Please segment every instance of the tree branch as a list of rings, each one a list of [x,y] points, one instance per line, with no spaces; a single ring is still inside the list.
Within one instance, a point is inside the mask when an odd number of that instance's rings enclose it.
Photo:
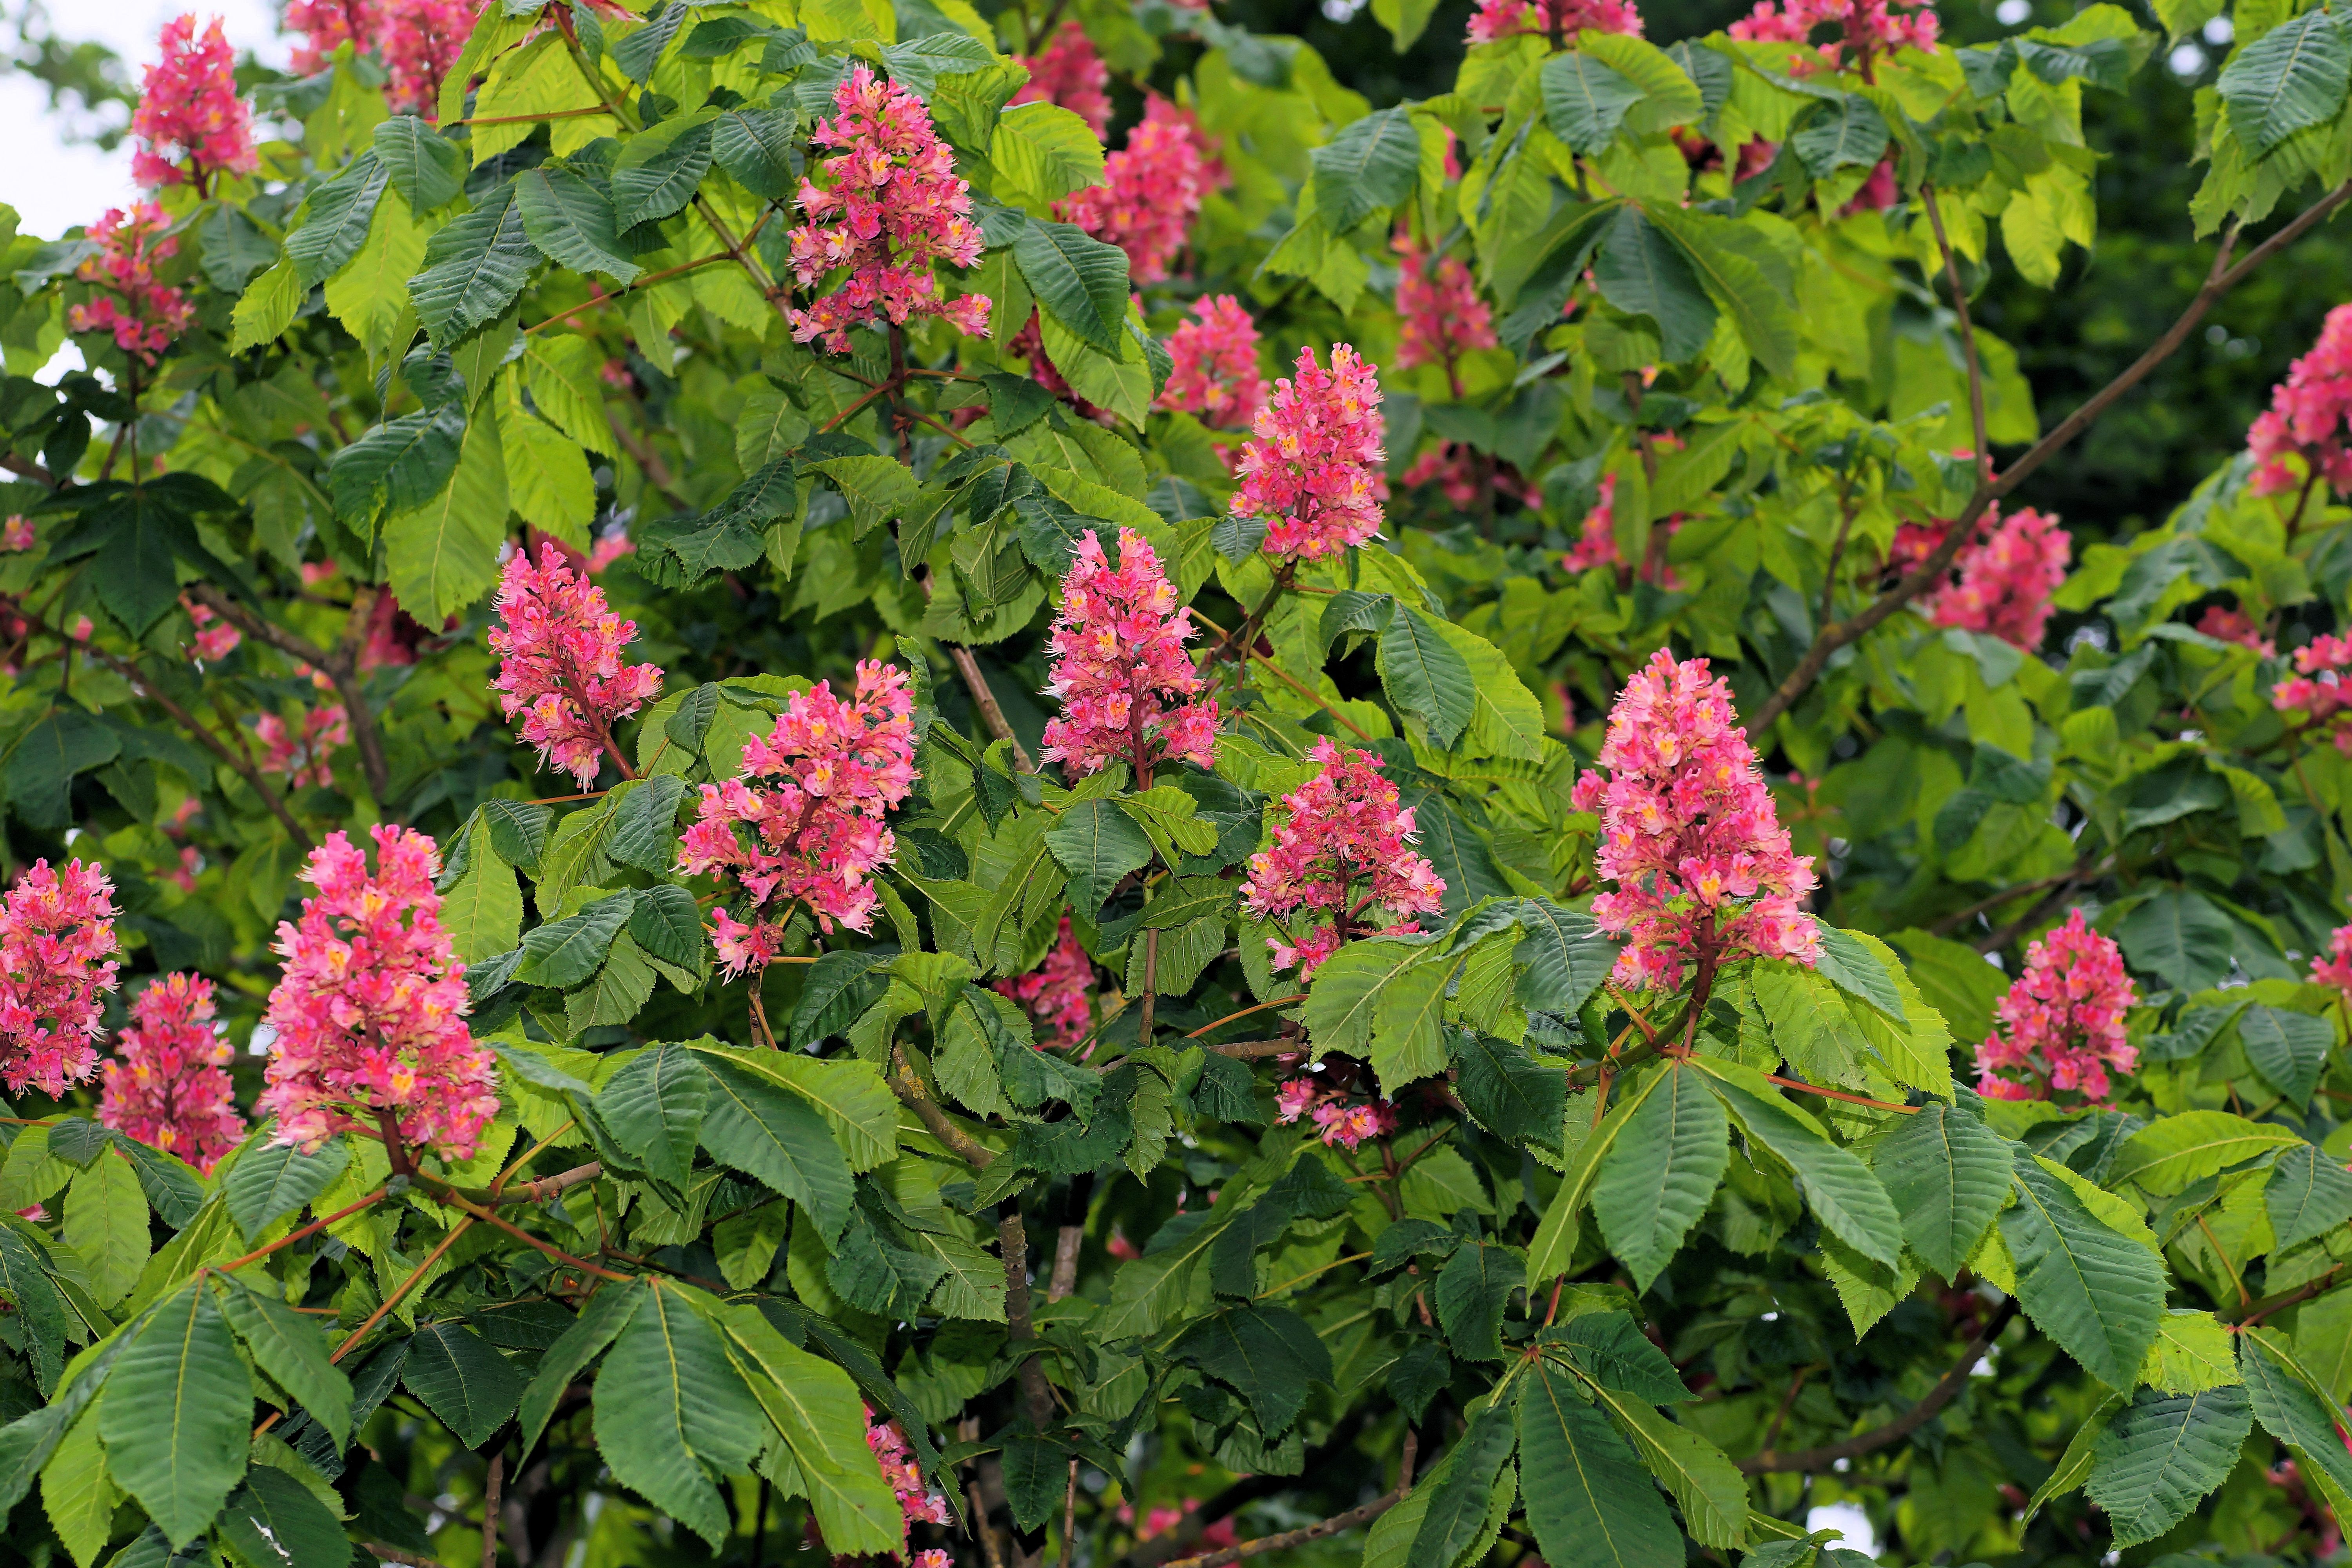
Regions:
[[[896,1070],[889,1081],[898,1099],[917,1114],[935,1138],[977,1171],[985,1168],[993,1159],[995,1153],[959,1129],[915,1076],[902,1051],[894,1050]]]
[[[2016,1298],[2006,1299],[1973,1338],[1955,1363],[1919,1402],[1888,1424],[1832,1444],[1785,1454],[1768,1448],[1737,1463],[1742,1475],[1822,1470],[1840,1460],[1854,1458],[1896,1443],[1929,1421],[1965,1387],[1978,1361],[2017,1310]]]
[[[1342,1513],[1305,1527],[1176,1561],[1168,1564],[1168,1568],[1219,1568],[1253,1557],[1294,1547],[1333,1535],[1374,1520],[1402,1500],[1410,1493],[1417,1446],[1417,1436],[1408,1429],[1399,1485],[1394,1490]]]
[[[2236,237],[2234,228],[2224,238],[2203,286],[2170,328],[2137,360],[2067,416],[1998,477],[1982,479],[1937,551],[1854,617],[1823,626],[1790,673],[1748,721],[1751,733],[1766,730],[1806,692],[1837,651],[1857,641],[1942,578],[1990,506],[2012,491],[2178,349],[2217,300],[2255,267],[2295,241],[2352,195],[2352,181],[2346,182],[2308,208],[2234,266],[2228,265]]]
[[[1293,1485],[1297,1478],[1257,1473],[1238,1479],[1193,1507],[1188,1506],[1183,1517],[1167,1532],[1139,1543],[1118,1563],[1118,1568],[1157,1568],[1193,1544],[1209,1526],[1259,1499],[1271,1496]],[[1315,1458],[1336,1457],[1353,1446],[1366,1421],[1360,1409],[1342,1417],[1316,1449]]]
[[[950,643],[944,646],[981,713],[984,725],[992,736],[1008,742],[1017,768],[1023,773],[1035,773],[1035,764],[1013,731],[972,652],[966,647]]]
[[[1948,240],[1932,184],[1921,184],[1923,201],[1944,266],[1958,320],[1967,376],[1976,457],[1979,476],[1990,475],[1992,465],[1979,351],[1968,301],[1953,251]]]
[[[333,652],[321,649],[299,634],[279,626],[227,596],[211,584],[196,584],[189,589],[191,596],[247,634],[326,675],[334,686],[346,713],[372,796],[382,805],[388,790],[389,777],[381,735],[356,670],[358,650],[363,644],[365,624],[373,608],[374,594],[362,587],[354,600],[343,638]]]
[[[297,847],[307,856],[315,846],[308,834],[291,816],[279,795],[269,786],[256,766],[235,752],[189,711],[142,677],[137,666],[91,643],[84,650],[130,683],[141,698],[153,702],[182,728],[244,778],[287,829]],[[0,595],[0,600],[23,619],[33,633],[66,642],[69,641],[16,596]]]
[[[1028,1267],[1028,1244],[1017,1198],[1006,1198],[999,1204],[1000,1247],[1006,1286],[1007,1339],[1017,1343],[1035,1341]],[[1043,1428],[1052,1420],[1055,1398],[1034,1351],[1019,1353],[1017,1373],[1023,1394],[1024,1412],[1033,1426]]]

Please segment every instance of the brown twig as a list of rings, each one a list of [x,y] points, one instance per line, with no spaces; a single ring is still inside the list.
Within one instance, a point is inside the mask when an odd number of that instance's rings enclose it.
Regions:
[[[1743,1475],[1827,1469],[1838,1460],[1858,1458],[1900,1441],[1931,1419],[1965,1387],[1976,1364],[2018,1309],[2015,1298],[2006,1299],[1972,1338],[1959,1358],[1920,1401],[1890,1423],[1832,1444],[1787,1454],[1768,1448],[1737,1464]]]
[[[1811,1084],[1773,1074],[1764,1074],[1767,1080],[1778,1086],[1801,1092],[1904,1114],[1916,1114],[1921,1108],[1882,1101],[1844,1091]]]
[[[2245,1328],[2255,1326],[2265,1317],[2318,1295],[2332,1287],[2347,1266],[2338,1264],[2298,1287],[2254,1300],[2232,1311],[2223,1311],[2216,1314],[2221,1321]]]
[[[356,658],[373,604],[373,594],[364,589],[354,599],[343,640],[332,653],[320,648],[303,637],[268,619],[227,596],[209,583],[192,585],[189,595],[246,633],[328,676],[343,705],[372,796],[381,805],[389,790],[389,773],[381,734],[356,670]]]
[[[943,644],[980,712],[985,727],[992,736],[1008,742],[1017,769],[1024,773],[1035,773],[1035,763],[1013,731],[971,649],[959,644]]]
[[[998,1205],[1000,1248],[1006,1288],[1007,1338],[1015,1343],[1035,1342],[1027,1257],[1028,1246],[1017,1199],[1007,1198]],[[1033,1425],[1043,1428],[1052,1418],[1054,1404],[1051,1389],[1034,1351],[1018,1352],[1017,1374],[1023,1395],[1024,1411]]]
[[[1990,475],[1992,465],[1979,351],[1967,297],[1958,268],[1956,256],[1948,243],[1932,183],[1922,183],[1921,196],[1942,259],[1958,321],[1967,375],[1976,456],[1979,476]]]
[[[330,1363],[340,1363],[417,1283],[425,1274],[474,1223],[471,1216],[459,1220],[433,1249],[394,1288],[384,1300],[339,1346],[329,1357]],[[433,1563],[428,1568],[440,1568],[440,1564]],[[404,1558],[398,1561],[415,1561]]]
[[[1207,1051],[1234,1058],[1246,1060],[1303,1053],[1309,1048],[1307,1042],[1299,1038],[1283,1038],[1206,1045],[1203,1048]]]
[[[1307,1526],[1169,1563],[1166,1568],[1218,1568],[1270,1552],[1285,1550],[1334,1535],[1377,1519],[1409,1495],[1417,1445],[1417,1436],[1408,1429],[1399,1484],[1395,1489],[1358,1507]]]
[[[387,1189],[378,1190],[346,1206],[238,1258],[224,1263],[207,1266],[207,1271],[229,1274],[299,1241],[389,1196]]]
[[[1196,1039],[1227,1024],[1269,1008],[1286,1005],[1307,999],[1305,992],[1263,1002],[1227,1015],[1183,1036],[1185,1039]]]
[[[2136,361],[2093,395],[1999,476],[1981,480],[1937,550],[1855,616],[1822,627],[1791,672],[1749,720],[1750,733],[1765,731],[1806,692],[1837,651],[1857,641],[1942,578],[1988,509],[2010,493],[2176,352],[2217,300],[2255,267],[2295,241],[2352,195],[2352,181],[2347,181],[2311,205],[2234,266],[2229,265],[2236,237],[2235,226],[2224,237],[2206,281],[2172,326]]]
[[[446,1568],[435,1558],[415,1553],[381,1542],[370,1541],[360,1542],[363,1551],[383,1562],[404,1564],[407,1568]]]
[[[903,1051],[894,1049],[895,1070],[889,1083],[899,1100],[916,1113],[935,1138],[977,1171],[983,1169],[994,1159],[994,1153],[956,1127],[942,1107],[928,1093],[908,1062]]]
[[[485,1483],[483,1509],[481,1568],[497,1568],[499,1525],[499,1519],[504,1465],[503,1446],[488,1458]]]

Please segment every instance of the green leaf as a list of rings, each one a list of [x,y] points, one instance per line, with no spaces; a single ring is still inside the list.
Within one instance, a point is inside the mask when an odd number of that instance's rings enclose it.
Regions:
[[[1617,958],[1618,943],[1599,932],[1591,916],[1541,898],[1529,898],[1508,907],[1525,934],[1514,955],[1515,963],[1526,965],[1515,986],[1517,997],[1525,1006],[1572,1017],[1606,978]]]
[[[1514,1423],[1516,1401],[1507,1396],[1496,1399],[1468,1422],[1444,1476],[1432,1483],[1432,1494],[1412,1543],[1411,1562],[1433,1565],[1451,1564],[1467,1553],[1479,1538],[1486,1518],[1494,1482],[1519,1440]]]
[[[1467,1033],[1458,1037],[1454,1058],[1457,1069],[1456,1089],[1465,1106],[1480,1123],[1509,1144],[1557,1144],[1568,1098],[1567,1077],[1560,1068],[1541,1066],[1517,1046],[1486,1034]]]
[[[2107,1176],[2111,1183],[2131,1180],[2151,1194],[2170,1195],[2228,1167],[2303,1142],[2291,1129],[2216,1110],[2193,1110],[2163,1117],[2134,1135],[2118,1149]]]
[[[682,776],[662,773],[644,780],[622,797],[614,810],[613,826],[604,852],[617,864],[662,875],[672,871],[677,862],[677,810],[688,787]]]
[[[466,164],[464,153],[453,142],[442,138],[430,122],[415,115],[397,115],[377,123],[373,133],[373,145],[388,175],[391,187],[398,192],[413,214],[423,215],[455,199],[462,190]]]
[[[251,1384],[226,1320],[204,1279],[191,1279],[157,1303],[114,1363],[97,1412],[111,1473],[176,1548],[204,1533],[246,1470],[253,1399]]]
[[[1129,297],[1128,258],[1118,247],[1097,241],[1073,224],[1032,221],[1013,246],[1014,260],[1041,307],[1079,339],[1114,356],[1119,354]]]
[[[2348,79],[2352,79],[2352,49],[2336,16],[2325,10],[2315,10],[2284,22],[2239,51],[2220,74],[2216,87],[2229,112],[2229,126],[2251,159],[2260,159],[2298,132],[2333,119],[2345,101]]]
[[[1848,93],[1814,114],[1790,140],[1796,154],[1814,179],[1826,179],[1842,167],[1874,165],[1884,156],[1891,135],[1885,121],[1874,102],[1859,94]]]
[[[378,202],[387,184],[388,170],[373,153],[364,153],[333,179],[312,191],[304,206],[304,222],[287,236],[285,255],[294,268],[297,282],[304,292],[335,274],[357,254],[366,239]]]
[[[1475,716],[1477,696],[1469,664],[1425,615],[1411,605],[1400,605],[1378,637],[1377,662],[1384,690],[1399,713],[1421,719],[1436,746],[1450,749]]]
[[[862,535],[895,519],[925,511],[923,490],[908,467],[892,458],[879,456],[850,456],[811,463],[807,467],[832,479],[849,504],[856,533]],[[933,499],[928,510],[936,511],[939,500]]]
[[[2237,1018],[2239,1038],[2256,1072],[2302,1110],[2306,1109],[2335,1042],[2335,1027],[2324,1018],[2258,1004],[2247,1007]]]
[[[1287,1309],[1237,1306],[1193,1325],[1175,1342],[1170,1352],[1229,1385],[1246,1402],[1269,1438],[1287,1430],[1304,1405],[1309,1382],[1329,1382],[1334,1373],[1329,1352],[1305,1321]]]
[[[807,1101],[757,1077],[726,1058],[705,1055],[702,1058],[713,1082],[700,1134],[702,1145],[716,1160],[750,1175],[804,1207],[828,1241],[838,1237],[847,1221],[853,1194],[852,1173],[822,1117]]]
[[[1316,172],[1316,210],[1335,235],[1344,235],[1377,211],[1396,207],[1411,195],[1420,170],[1420,140],[1408,108],[1401,106],[1370,113],[1344,126],[1330,142],[1309,153]]]
[[[332,1436],[339,1449],[349,1441],[353,1389],[347,1375],[330,1362],[318,1321],[301,1314],[264,1291],[234,1281],[223,1283],[220,1305],[225,1316],[258,1367],[290,1395]]]
[[[547,1350],[518,1405],[519,1438],[526,1453],[532,1449],[568,1388],[631,1321],[651,1291],[651,1286],[640,1282],[606,1288],[591,1296],[570,1328]]]
[[[944,30],[882,47],[883,60],[891,78],[922,99],[929,100],[942,78],[971,74],[994,65],[999,58],[982,41],[962,31]]]
[[[2188,1309],[2168,1310],[2159,1325],[2158,1337],[2138,1375],[2141,1382],[2168,1394],[2191,1394],[2239,1382],[2232,1332],[2210,1312]]]
[[[684,1045],[662,1044],[646,1047],[615,1075],[595,1099],[595,1110],[616,1142],[627,1152],[637,1157],[654,1175],[680,1187],[687,1183],[712,1088],[709,1076],[696,1055]]]
[[[2227,916],[2200,893],[2179,889],[2166,889],[2131,910],[2112,932],[2134,968],[2158,977],[2164,984],[2186,992],[2215,986],[2231,974],[2238,935]]]
[[[471,861],[457,882],[445,896],[440,918],[459,960],[469,964],[517,947],[523,907],[516,869],[493,851],[489,834],[483,834],[476,838]]]
[[[337,1514],[294,1475],[269,1465],[256,1465],[222,1514],[219,1527],[223,1536],[249,1568],[344,1568],[352,1557],[352,1544]]]
[[[1700,1058],[1693,1061],[1715,1079],[1714,1088],[1750,1136],[1792,1169],[1808,1205],[1827,1228],[1856,1251],[1891,1268],[1898,1266],[1905,1237],[1899,1214],[1875,1173],[1854,1154],[1831,1142],[1817,1121],[1781,1099],[1759,1074],[1733,1062]]]
[[[767,200],[782,200],[793,194],[793,145],[798,128],[797,116],[788,105],[761,110],[744,106],[722,111],[712,123],[711,157],[719,167],[754,195]]]
[[[1547,120],[1553,132],[1575,153],[1591,155],[1606,150],[1615,139],[1628,110],[1643,99],[1643,90],[1633,81],[1593,57],[1571,50],[1546,60],[1539,77]]]
[[[230,352],[236,355],[276,340],[292,324],[307,293],[291,261],[282,259],[255,277],[246,287],[232,313]]]
[[[2146,1247],[2105,1225],[2068,1185],[2029,1159],[2018,1159],[2014,1170],[2021,1201],[2000,1215],[2000,1232],[2015,1263],[2019,1300],[2028,1317],[2096,1379],[2112,1388],[2130,1388],[2163,1318],[2166,1289],[2163,1267]]]
[[[2343,1415],[2328,1397],[2311,1385],[2273,1330],[2244,1331],[2238,1335],[2240,1367],[2256,1420],[2274,1437],[2288,1446],[2301,1464],[2318,1470],[2342,1492],[2352,1493],[2352,1453],[2347,1453],[2338,1430]]]
[[[485,195],[480,205],[437,230],[426,244],[423,269],[409,279],[411,300],[435,349],[446,350],[470,332],[498,319],[515,303],[541,258],[527,234],[512,183]]]
[[[1011,106],[998,116],[989,149],[990,162],[1023,193],[1049,201],[1102,183],[1104,176],[1104,148],[1086,121],[1070,110],[1041,101]],[[1033,270],[1016,244],[1016,257],[1025,276]],[[1067,225],[1042,225],[1032,221],[1030,232],[1041,227],[1066,228]],[[1031,276],[1032,290],[1044,295]]]
[[[116,1148],[131,1162],[148,1201],[166,1226],[175,1230],[185,1228],[205,1197],[202,1179],[193,1168],[173,1154],[125,1139],[117,1142]]]
[[[639,891],[626,926],[627,934],[654,959],[700,975],[707,972],[710,951],[698,910],[690,892],[673,883],[660,883]]]
[[[1668,1357],[1651,1342],[1632,1317],[1622,1311],[1587,1311],[1557,1329],[1542,1331],[1540,1343],[1565,1354],[1572,1367],[1596,1386],[1653,1405],[1687,1402],[1696,1398]]]
[[[1679,1568],[1685,1559],[1683,1540],[1649,1476],[1603,1415],[1578,1392],[1573,1374],[1543,1358],[1530,1364],[1518,1406],[1520,1481],[1529,1524],[1546,1561],[1588,1568]]]
[[[690,1305],[687,1289],[667,1283],[654,1285],[608,1351],[594,1384],[593,1422],[598,1447],[615,1479],[704,1538],[716,1553],[731,1531],[731,1513],[710,1477],[741,1473],[762,1445],[767,1424],[762,1407],[729,1356],[726,1343],[716,1328]]]
[[[1956,1275],[2011,1194],[2011,1159],[2007,1145],[1968,1110],[1930,1101],[1911,1117],[1901,1119],[1868,1146],[1871,1162],[1901,1218],[1904,1238],[1919,1257],[1948,1281]]]
[[[1141,869],[1152,858],[1153,847],[1147,834],[1113,801],[1096,798],[1068,806],[1043,837],[1048,848],[1069,874],[1068,895],[1073,909],[1091,917],[1126,874]]]
[[[2028,1524],[2047,1502],[2080,1488],[2086,1480],[2095,1459],[2098,1443],[2107,1422],[2126,1403],[2123,1395],[2110,1395],[2080,1425],[2050,1476],[2035,1489],[2021,1517]]]
[[[513,186],[524,232],[534,246],[551,260],[579,273],[602,272],[625,288],[643,270],[624,253],[616,232],[612,199],[577,174],[559,166],[544,165],[517,174]]]
[[[594,900],[572,916],[534,928],[522,938],[523,959],[514,976],[518,982],[551,987],[570,987],[586,979],[601,966],[635,908],[635,893],[625,891]]]
[[[509,510],[503,453],[494,418],[476,418],[466,431],[460,459],[447,485],[413,510],[395,510],[384,522],[383,541],[394,592],[400,603],[439,620],[466,610],[488,593],[497,581],[498,554]]]
[[[105,1453],[95,1419],[86,1415],[73,1425],[43,1468],[40,1475],[43,1507],[56,1533],[79,1568],[89,1568],[106,1544],[121,1494],[107,1475]]]
[[[2274,1251],[2282,1253],[2305,1241],[2327,1233],[2352,1217],[2352,1173],[2309,1143],[2298,1142],[2282,1151],[2271,1171],[2264,1190],[2264,1202],[2274,1237]]]
[[[1646,1291],[1705,1211],[1727,1165],[1729,1128],[1723,1106],[1696,1070],[1676,1064],[1663,1069],[1665,1083],[1643,1100],[1602,1162],[1593,1190],[1594,1208],[1612,1252],[1623,1262],[1640,1291]]]
[[[2089,1499],[2107,1514],[2116,1547],[2127,1547],[2166,1534],[2226,1479],[2252,1427],[2252,1407],[2245,1387],[2231,1385],[2183,1395],[2142,1389],[2098,1438],[2086,1489]]]
[[[843,1553],[887,1553],[898,1549],[904,1526],[902,1510],[865,1440],[865,1406],[852,1377],[839,1367],[789,1343],[754,1306],[747,1303],[728,1306],[723,1320],[730,1354],[796,1464],[827,1547]]]
[[[1646,1404],[1601,1390],[1596,1399],[1612,1409],[1643,1464],[1666,1486],[1680,1506],[1686,1532],[1701,1545],[1721,1549],[1745,1546],[1750,1510],[1747,1481],[1720,1447],[1699,1434],[1671,1420]]]
[[[630,140],[611,171],[614,226],[622,230],[673,216],[687,205],[713,162],[714,130],[711,121],[690,116],[664,123]]]
[[[398,512],[421,507],[446,486],[459,463],[466,426],[462,410],[447,407],[402,416],[372,427],[335,455],[328,473],[338,515],[348,520],[366,520],[382,505]]]
[[[305,1154],[297,1147],[270,1141],[255,1142],[244,1149],[229,1173],[223,1194],[230,1214],[247,1238],[254,1239],[277,1218],[297,1212],[342,1173],[351,1155],[346,1140],[338,1136],[322,1144],[315,1153]]]
[[[521,1373],[484,1338],[458,1322],[446,1321],[420,1329],[412,1339],[402,1380],[467,1448],[479,1448],[515,1412],[527,1383]]]
[[[111,1308],[133,1289],[149,1258],[149,1206],[138,1174],[128,1157],[110,1147],[68,1184],[64,1205],[63,1240],[89,1268],[89,1292],[101,1307]]]
[[[1636,206],[1627,205],[1617,210],[1592,268],[1594,280],[1610,305],[1629,314],[1648,316],[1656,323],[1666,360],[1679,363],[1692,359],[1704,350],[1714,331],[1717,312],[1683,251]]]
[[[1472,1241],[1457,1247],[1440,1271],[1435,1295],[1439,1315],[1454,1353],[1464,1360],[1499,1361],[1505,1356],[1498,1332],[1512,1293],[1526,1286],[1525,1261],[1517,1248]]]

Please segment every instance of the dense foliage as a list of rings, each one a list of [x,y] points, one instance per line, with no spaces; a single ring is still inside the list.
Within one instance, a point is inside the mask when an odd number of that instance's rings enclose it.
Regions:
[[[2352,773],[2352,308],[2329,315],[2233,457],[2158,527],[2021,506],[2016,491],[2352,194],[2352,42],[2326,9],[2248,11],[2199,111],[2200,288],[2128,371],[2059,417],[1969,304],[2081,310],[2061,280],[2096,235],[2085,102],[2133,102],[2161,37],[2112,5],[1977,45],[1885,0],[1769,0],[1721,33],[1668,40],[1624,0],[1483,0],[1448,90],[1375,108],[1307,44],[1176,2],[755,1],[342,0],[289,6],[307,76],[240,93],[228,38],[196,16],[166,26],[131,127],[150,202],[7,249],[1,510],[0,1077],[16,1100],[0,1180],[0,1485],[26,1559],[112,1564],[730,1561],[1682,1564],[1853,1564],[1811,1510],[1851,1504],[1895,1562],[2336,1556],[2352,1493],[2352,1068],[2347,1068]],[[1424,47],[1427,0],[1374,0],[1400,57]],[[2155,20],[2177,38],[2212,19],[2206,0],[2166,0]],[[32,380],[70,336],[90,371]]]

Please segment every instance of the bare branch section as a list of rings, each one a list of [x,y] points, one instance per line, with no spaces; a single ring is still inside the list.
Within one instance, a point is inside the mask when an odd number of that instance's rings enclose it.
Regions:
[[[1918,1403],[1891,1422],[1836,1443],[1787,1453],[1768,1449],[1738,1462],[1738,1468],[1744,1476],[1780,1472],[1808,1472],[1828,1468],[1838,1461],[1857,1458],[1900,1442],[1936,1415],[1967,1385],[1975,1366],[2017,1310],[2016,1300],[2011,1297],[1988,1319],[1951,1367]]]
[[[328,676],[346,712],[372,797],[383,805],[389,789],[389,774],[381,732],[366,698],[357,669],[359,654],[364,644],[366,625],[373,610],[377,590],[362,588],[355,597],[343,635],[333,651],[322,650],[299,634],[279,626],[234,600],[208,583],[191,587],[191,596],[247,634]]]
[[[2299,239],[2352,195],[2352,181],[2347,181],[2308,208],[2233,266],[2229,263],[2235,241],[2234,229],[2224,237],[2204,285],[2168,330],[2137,359],[2045,435],[1998,477],[1981,480],[1937,549],[1923,563],[1854,616],[1823,626],[1790,674],[1750,720],[1749,731],[1761,733],[1804,695],[1838,651],[1856,642],[1942,578],[1990,507],[2009,494],[2177,351],[2218,300],[2256,267]]]

